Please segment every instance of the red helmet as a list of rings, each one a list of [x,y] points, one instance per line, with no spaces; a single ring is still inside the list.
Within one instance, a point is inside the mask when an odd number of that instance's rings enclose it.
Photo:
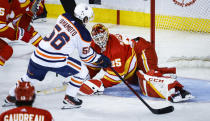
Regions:
[[[30,82],[18,82],[16,86],[15,91],[16,100],[19,101],[30,101],[34,100],[35,90],[34,86],[31,85]]]
[[[104,51],[105,50],[108,39],[109,33],[108,28],[107,28],[102,24],[95,24],[92,28],[91,34],[94,42]]]

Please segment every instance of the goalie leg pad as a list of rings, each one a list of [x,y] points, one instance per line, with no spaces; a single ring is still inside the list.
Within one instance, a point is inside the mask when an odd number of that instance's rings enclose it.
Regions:
[[[158,98],[168,99],[169,96],[176,94],[176,91],[180,90],[183,87],[179,82],[172,78],[168,77],[153,76],[146,74],[139,70],[137,73],[139,80],[139,85],[143,94],[152,97],[160,97]]]
[[[92,79],[90,80],[85,81],[82,85],[81,85],[79,93],[82,95],[88,95],[99,94],[103,94],[104,88],[104,87],[101,81],[96,79]]]

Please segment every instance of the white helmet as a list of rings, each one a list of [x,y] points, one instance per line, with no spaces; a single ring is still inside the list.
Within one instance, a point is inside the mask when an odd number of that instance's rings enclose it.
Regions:
[[[78,4],[75,8],[74,13],[75,17],[76,17],[81,20],[82,20],[83,23],[87,23],[89,21],[93,19],[94,14],[92,8],[86,4],[82,3],[80,4]]]

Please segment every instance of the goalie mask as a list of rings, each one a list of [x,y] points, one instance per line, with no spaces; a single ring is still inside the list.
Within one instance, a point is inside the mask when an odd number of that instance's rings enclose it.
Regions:
[[[109,33],[108,28],[107,29],[104,25],[100,24],[97,24],[93,26],[92,29],[91,33],[93,40],[102,50],[103,51],[105,51],[107,42],[108,40]]]
[[[88,23],[89,21],[93,19],[94,14],[92,8],[91,7],[87,5],[82,3],[83,4],[78,4],[75,8],[74,13],[75,17],[79,19],[84,23]]]
[[[33,101],[34,99],[35,94],[35,90],[34,86],[31,85],[30,82],[18,82],[16,86],[15,91],[16,100],[19,101]]]

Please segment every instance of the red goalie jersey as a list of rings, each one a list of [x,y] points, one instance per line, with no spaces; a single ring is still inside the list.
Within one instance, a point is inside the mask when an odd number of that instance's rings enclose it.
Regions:
[[[128,78],[132,76],[134,74],[137,67],[137,60],[136,55],[133,48],[130,47],[130,45],[124,43],[116,38],[116,36],[112,34],[109,34],[109,41],[108,41],[106,46],[106,50],[102,52],[101,48],[93,42],[91,45],[92,48],[97,52],[102,54],[106,56],[110,59],[112,63],[112,67],[122,76],[127,79]],[[110,87],[112,86],[120,83],[121,81],[110,68],[105,68],[104,71],[105,71],[105,75],[104,76],[101,80],[103,82],[105,89],[106,87]],[[97,66],[89,65],[88,68],[89,69],[91,78],[95,76],[100,70],[100,68],[95,67]]]
[[[127,42],[123,41],[121,35],[116,34],[118,35],[109,34],[109,39],[106,46],[106,50],[102,52],[101,48],[96,44],[92,41],[91,47],[99,53],[101,53],[108,57],[112,62],[112,67],[124,78],[131,83],[138,83],[138,80],[135,73],[137,69],[139,69],[146,73],[147,72],[152,69],[154,69],[158,68],[157,65],[157,56],[155,51],[152,47],[151,44],[144,39],[139,37],[129,42],[129,39]],[[103,82],[105,88],[110,87],[114,85],[119,84],[121,81],[110,68],[106,68],[105,70],[104,68],[105,73],[104,77],[100,80]],[[88,68],[90,73],[90,77],[92,78],[101,70],[95,66],[89,64]]]

